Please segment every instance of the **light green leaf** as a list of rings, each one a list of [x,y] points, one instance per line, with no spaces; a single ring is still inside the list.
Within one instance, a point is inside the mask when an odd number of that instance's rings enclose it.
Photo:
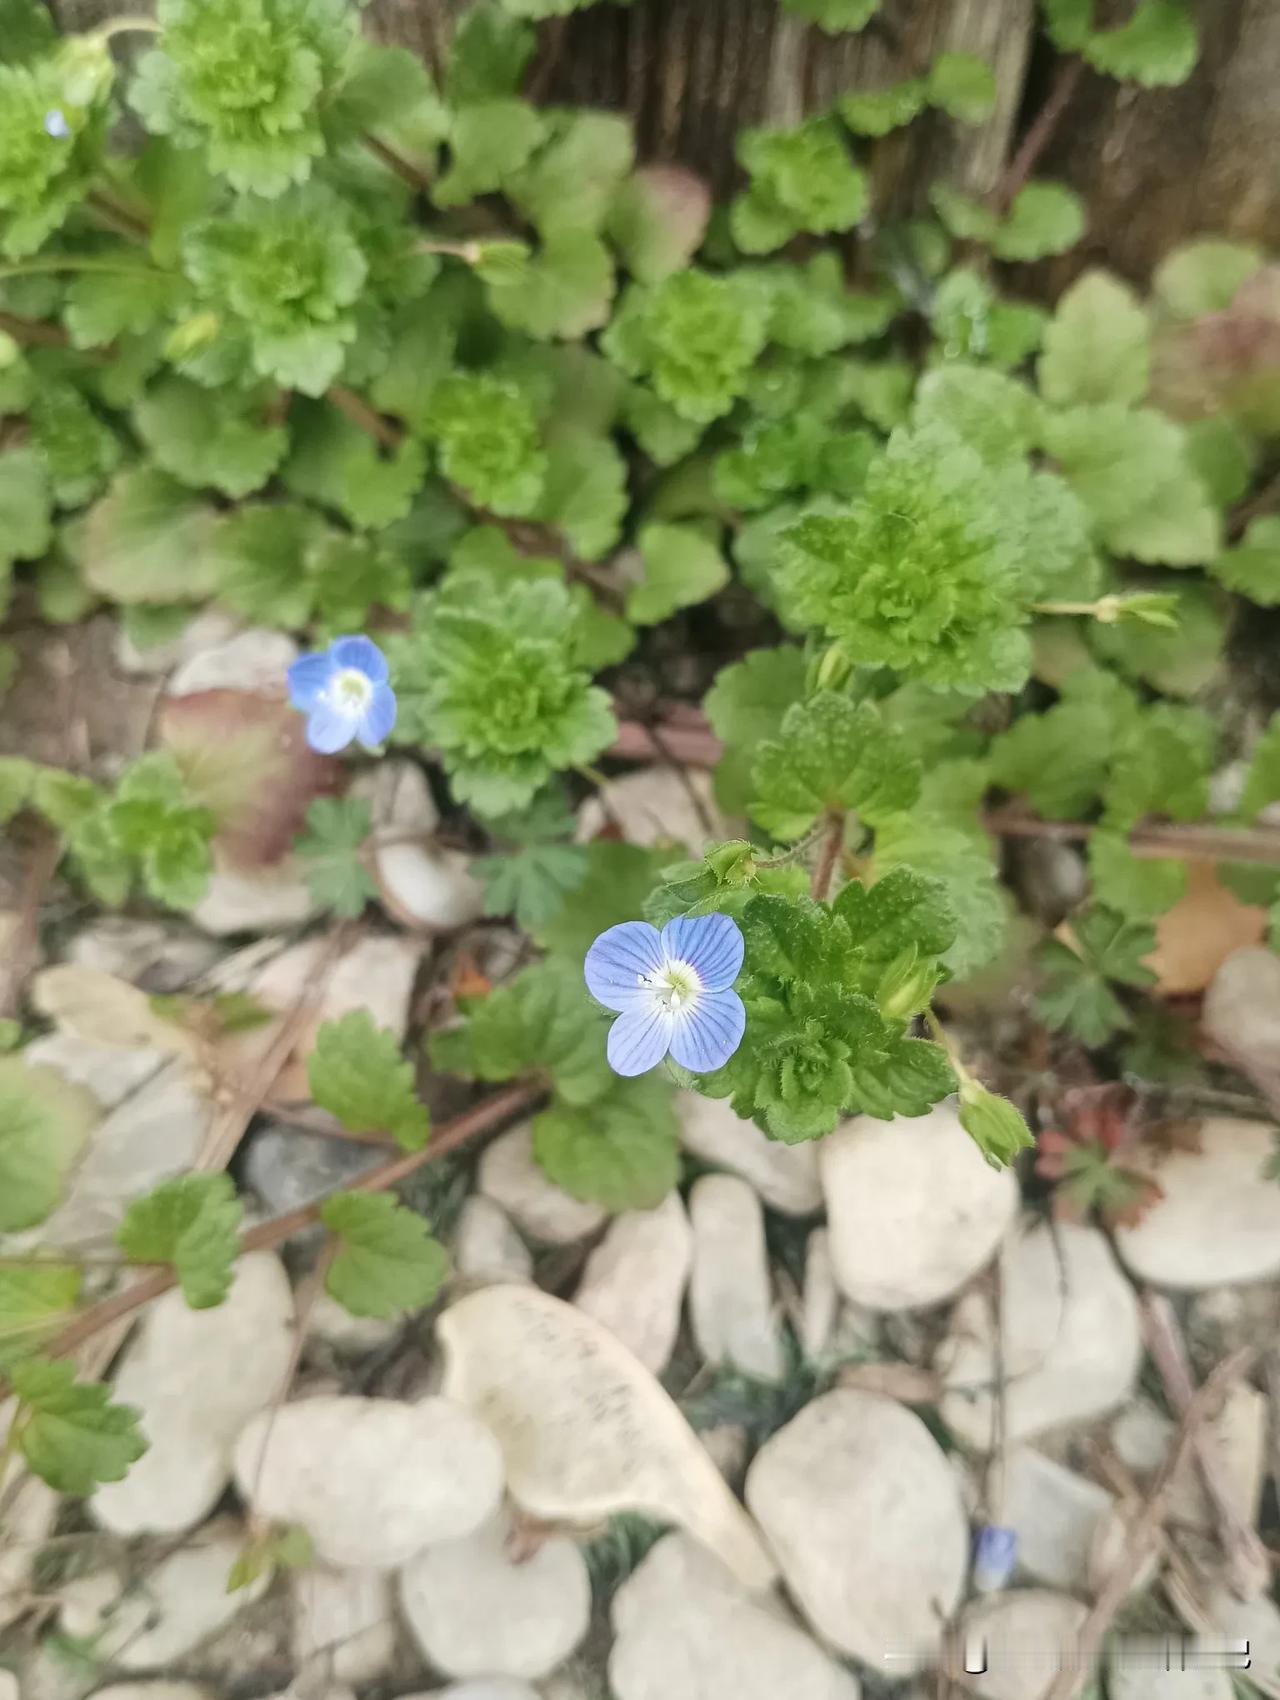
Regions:
[[[324,521],[314,511],[293,503],[246,505],[220,519],[212,535],[208,552],[216,574],[215,586],[220,600],[249,620],[291,628],[304,626],[310,617],[316,593],[310,564],[312,551],[325,535]]]
[[[582,1108],[559,1102],[538,1116],[533,1122],[533,1154],[548,1178],[574,1197],[602,1205],[612,1212],[653,1209],[673,1190],[679,1178],[679,1143],[669,1087],[659,1078],[616,1083],[606,1096]]]
[[[133,419],[157,466],[193,488],[209,486],[238,499],[261,487],[282,462],[290,439],[283,425],[269,423],[265,395],[244,395],[232,389],[215,390],[171,375],[150,388],[134,406]]]
[[[1028,386],[999,372],[955,360],[927,372],[921,380],[914,403],[913,422],[917,427],[937,423],[948,427],[990,465],[1023,458],[1038,436],[1040,405]]]
[[[642,283],[658,283],[689,263],[701,243],[710,214],[711,200],[706,182],[680,166],[647,166],[629,176],[619,189],[609,212],[606,231],[630,274]]]
[[[1211,237],[1196,239],[1178,246],[1161,261],[1153,276],[1154,293],[1164,307],[1175,317],[1188,320],[1227,309],[1241,286],[1263,266],[1265,259],[1261,250],[1251,244]]]
[[[367,902],[377,896],[377,889],[361,858],[361,850],[371,831],[371,812],[369,804],[357,798],[315,798],[307,807],[305,831],[295,840],[294,851],[302,860],[308,889],[316,903],[342,917],[353,918],[361,914]]]
[[[588,861],[585,876],[571,896],[547,922],[530,928],[537,945],[556,957],[581,960],[597,935],[611,925],[640,915],[646,898],[673,854],[671,848],[652,848],[599,839],[587,845]]]
[[[1273,717],[1253,748],[1239,807],[1242,819],[1253,821],[1269,803],[1280,800],[1280,713]]]
[[[65,1180],[101,1110],[89,1092],[49,1068],[29,1066],[20,1055],[0,1057],[0,1232],[15,1232],[43,1221],[59,1202]]]
[[[427,1143],[429,1114],[417,1095],[413,1067],[403,1056],[395,1034],[375,1025],[367,1010],[360,1009],[321,1025],[307,1064],[308,1083],[315,1103],[330,1112],[352,1133],[389,1133],[404,1150],[419,1150]]]
[[[485,913],[492,916],[514,915],[521,927],[532,928],[552,919],[585,876],[588,865],[588,851],[583,845],[553,844],[533,844],[504,855],[481,858],[473,862],[470,870],[485,886]]]
[[[28,444],[0,450],[0,575],[15,559],[33,559],[43,554],[52,541],[51,502],[47,473],[41,456]]]
[[[584,560],[596,561],[617,543],[628,505],[627,466],[612,440],[574,427],[554,434],[548,442],[547,465],[539,516],[557,527],[565,536],[574,552]]]
[[[63,315],[73,348],[100,348],[130,334],[137,335],[151,330],[156,324],[180,310],[188,288],[183,278],[161,272],[149,275],[140,269],[128,274],[88,271],[74,276],[69,284]]]
[[[565,1102],[586,1105],[601,1096],[614,1080],[605,1056],[605,1019],[587,994],[578,962],[558,957],[527,968],[514,980],[469,1005],[464,1027],[437,1033],[431,1043],[431,1057],[437,1067],[471,1078],[497,1082],[539,1072],[548,1073]]]
[[[614,265],[604,244],[591,230],[568,228],[554,230],[537,253],[511,268],[486,278],[490,304],[498,320],[539,340],[575,340],[607,324],[615,287]]]
[[[1059,51],[1066,53],[1078,52],[1088,41],[1092,27],[1095,0],[1040,0],[1040,6],[1050,38]]]
[[[460,17],[453,35],[445,79],[445,96],[451,106],[462,106],[515,93],[537,42],[534,29],[493,3],[472,4]]]
[[[584,111],[556,114],[552,137],[539,151],[532,161],[507,184],[507,195],[545,239],[566,229],[595,232],[601,229],[619,186],[634,162],[634,141],[629,120],[613,113]]]
[[[1208,566],[1216,579],[1260,606],[1269,607],[1280,605],[1280,516],[1263,516],[1250,521],[1240,542],[1219,554]]]
[[[76,1383],[74,1366],[62,1361],[34,1359],[15,1364],[10,1373],[11,1386],[18,1401],[18,1448],[32,1472],[61,1493],[87,1497],[101,1483],[122,1480],[128,1469],[147,1449],[134,1407],[112,1403],[105,1387]]]
[[[908,810],[919,796],[920,770],[905,736],[884,725],[873,705],[825,691],[791,707],[784,716],[779,737],[758,747],[752,771],[753,797],[749,807],[752,817],[781,841],[802,837],[822,814],[851,810],[870,822]]]
[[[220,1305],[229,1290],[239,1246],[238,1231],[242,1210],[231,1179],[223,1173],[188,1174],[162,1183],[130,1203],[115,1237],[132,1263],[172,1264],[187,1303],[195,1310]]]
[[[37,1349],[66,1323],[80,1295],[81,1273],[76,1264],[34,1260],[0,1265],[0,1366]]]
[[[547,121],[528,103],[515,99],[493,99],[465,106],[456,114],[449,138],[451,165],[435,187],[432,199],[442,208],[458,206],[501,188],[521,171],[543,139]]]
[[[329,405],[299,404],[291,412],[292,452],[282,471],[282,481],[292,493],[335,510],[356,528],[381,528],[407,518],[426,474],[426,453],[421,443],[408,437],[391,451],[384,450],[370,435]]]
[[[644,581],[628,592],[626,610],[628,618],[640,625],[657,624],[681,608],[706,600],[725,586],[731,574],[719,548],[694,526],[652,523],[643,528],[636,542],[644,564]]]
[[[927,89],[923,79],[909,79],[880,89],[856,90],[842,96],[837,104],[841,116],[850,129],[859,134],[879,137],[910,122],[926,106]]]
[[[984,121],[995,107],[996,83],[991,67],[976,55],[965,52],[946,52],[938,56],[931,65],[927,77],[928,96],[930,104],[944,111],[950,116],[965,123],[975,124]]]
[[[1084,56],[1095,69],[1116,78],[1135,81],[1144,87],[1172,86],[1185,82],[1196,65],[1199,47],[1195,25],[1184,0],[1141,0],[1126,25],[1091,36],[1083,45]]]
[[[0,757],[0,823],[7,822],[25,805],[31,793],[37,771],[34,764],[20,757]]]
[[[1106,402],[1139,403],[1146,394],[1150,375],[1149,327],[1146,314],[1129,287],[1103,271],[1087,271],[1062,297],[1046,330],[1037,372],[1044,400],[1057,407]]]
[[[325,1278],[326,1292],[354,1316],[388,1318],[424,1307],[436,1296],[448,1271],[448,1258],[424,1219],[385,1193],[344,1192],[328,1198],[320,1209],[321,1223],[337,1236],[337,1248]]]
[[[1064,185],[1046,181],[1028,183],[1018,194],[992,243],[995,257],[1008,261],[1032,261],[1066,252],[1080,240],[1087,228],[1084,205],[1078,196]]]
[[[1021,1149],[1035,1148],[1035,1141],[1020,1111],[1007,1099],[991,1092],[976,1081],[969,1079],[962,1082],[959,1097],[959,1119],[991,1167],[998,1169],[1008,1167]]]
[[[783,9],[815,23],[827,33],[854,32],[862,30],[879,9],[881,0],[782,0]]]
[[[1120,914],[1142,920],[1152,919],[1170,909],[1182,896],[1186,888],[1187,868],[1179,861],[1137,857],[1121,833],[1098,830],[1090,837],[1088,855],[1094,899]]]
[[[146,465],[123,470],[87,515],[83,568],[85,578],[98,593],[120,603],[194,601],[211,594],[217,582],[217,566],[211,546],[216,522],[214,510],[165,473]]]

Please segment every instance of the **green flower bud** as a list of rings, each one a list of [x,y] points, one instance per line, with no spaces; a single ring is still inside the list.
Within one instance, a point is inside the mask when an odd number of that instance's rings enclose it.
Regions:
[[[972,1078],[965,1078],[960,1087],[960,1122],[993,1168],[1007,1168],[1019,1150],[1034,1147],[1035,1141],[1021,1113],[1011,1101],[990,1091]]]

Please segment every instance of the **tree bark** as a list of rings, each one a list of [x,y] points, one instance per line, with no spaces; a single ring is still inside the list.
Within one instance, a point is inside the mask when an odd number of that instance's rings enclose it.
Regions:
[[[744,125],[788,122],[829,107],[842,92],[905,77],[942,49],[975,51],[994,65],[998,88],[997,109],[986,124],[968,128],[931,115],[869,147],[876,217],[922,210],[930,182],[941,175],[971,193],[989,193],[1053,85],[1056,56],[1037,32],[1034,0],[886,0],[878,20],[858,35],[826,35],[770,0],[632,0],[627,7],[604,3],[544,24],[529,84],[540,100],[620,109],[633,117],[641,160],[682,163],[702,173],[722,195],[736,183],[733,138]],[[1036,170],[1076,187],[1090,208],[1090,235],[1076,252],[1042,271],[1040,286],[1054,289],[1085,264],[1105,263],[1140,280],[1178,240],[1218,232],[1280,247],[1280,7],[1275,0],[1194,0],[1203,45],[1197,71],[1181,88],[1146,90],[1085,72]],[[372,0],[365,17],[375,38],[408,46],[439,68],[454,20],[470,0]],[[52,0],[63,28],[81,28],[137,5],[136,0]],[[1104,15],[1123,20],[1133,0],[1103,0]]]

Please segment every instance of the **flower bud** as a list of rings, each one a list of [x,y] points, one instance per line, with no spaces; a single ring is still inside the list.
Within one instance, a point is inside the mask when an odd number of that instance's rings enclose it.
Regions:
[[[1005,1587],[1011,1578],[1016,1564],[1018,1544],[1016,1531],[1006,1526],[984,1525],[979,1531],[975,1541],[973,1561],[973,1585],[977,1592],[984,1593],[996,1592]]]

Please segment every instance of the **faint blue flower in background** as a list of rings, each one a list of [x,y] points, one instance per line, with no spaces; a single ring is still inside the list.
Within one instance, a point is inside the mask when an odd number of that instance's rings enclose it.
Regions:
[[[366,636],[336,638],[327,651],[304,654],[287,671],[290,704],[307,715],[306,737],[312,749],[329,755],[356,741],[368,749],[383,744],[396,722],[396,698],[388,681],[388,665],[380,649]]]
[[[45,114],[43,123],[46,133],[51,137],[57,139],[66,139],[70,133],[70,127],[64,113],[58,108],[52,108]]]
[[[739,995],[731,989],[743,965],[744,939],[735,922],[725,915],[714,914],[673,919],[660,931],[644,921],[623,922],[608,929],[595,940],[585,959],[585,981],[594,998],[619,1014],[609,1033],[607,1051],[610,1066],[621,1076],[641,1075],[670,1053],[675,1062],[695,1073],[708,1073],[722,1066],[738,1048],[745,1028],[745,1010]]]
[[[1006,1586],[1012,1575],[1016,1564],[1018,1543],[1016,1531],[1005,1526],[983,1525],[975,1540],[973,1568],[973,1584],[976,1591],[984,1593],[996,1592]]]

